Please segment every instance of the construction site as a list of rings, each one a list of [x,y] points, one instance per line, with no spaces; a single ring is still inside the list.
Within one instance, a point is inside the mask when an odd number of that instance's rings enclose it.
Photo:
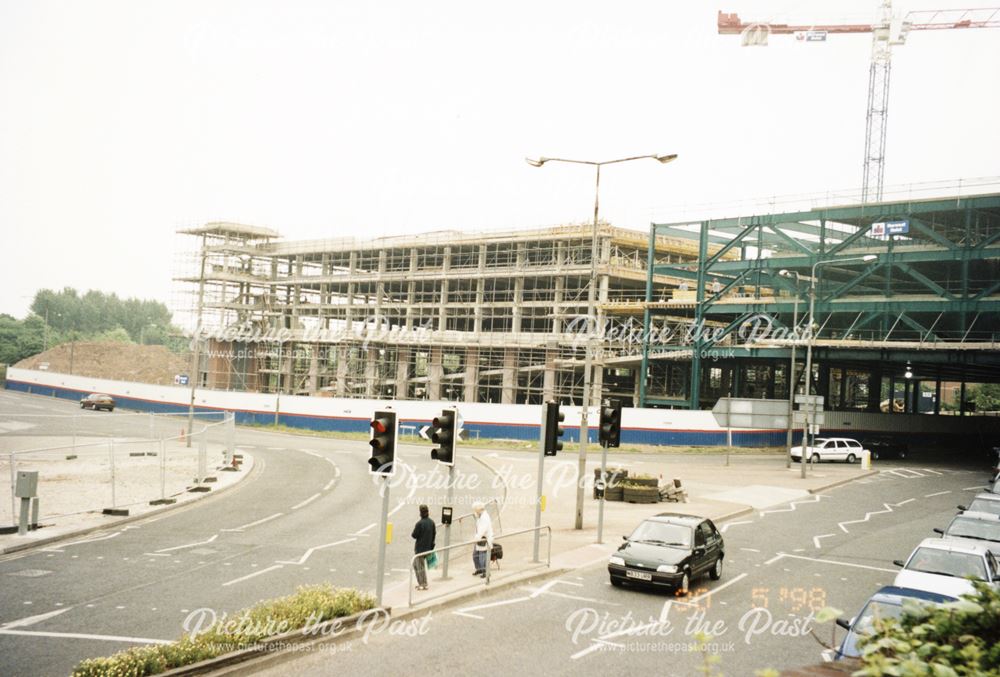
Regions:
[[[602,336],[601,347],[617,356],[639,355],[641,344],[632,321],[604,311],[607,307],[644,301],[648,288],[665,299],[684,280],[671,273],[648,275],[650,258],[657,265],[694,265],[699,245],[681,237],[656,236],[650,249],[647,234],[599,224],[480,234],[445,232],[367,240],[282,241],[275,231],[231,223],[211,223],[180,232],[197,240],[199,246],[184,258],[186,273],[177,276],[186,291],[184,314],[202,328],[198,348],[197,384],[215,389],[377,399],[421,399],[514,404],[552,400],[578,404],[582,400],[587,329]],[[594,376],[593,389],[632,404],[640,393],[635,367],[608,367]],[[592,309],[587,295],[594,251],[596,299]]]

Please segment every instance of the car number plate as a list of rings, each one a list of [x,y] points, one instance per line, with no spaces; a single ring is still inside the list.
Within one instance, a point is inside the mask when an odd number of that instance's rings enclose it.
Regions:
[[[627,570],[626,575],[628,578],[632,578],[640,580],[651,581],[652,579],[652,575],[653,574],[639,571]]]

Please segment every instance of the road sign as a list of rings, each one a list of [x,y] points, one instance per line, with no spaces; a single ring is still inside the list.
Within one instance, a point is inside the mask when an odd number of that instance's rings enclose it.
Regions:
[[[810,424],[825,425],[825,413],[821,411],[810,412],[809,420]],[[805,424],[805,412],[801,410],[797,410],[793,412],[793,424],[796,428]]]
[[[895,221],[873,222],[870,233],[872,237],[882,237],[892,235],[907,234],[909,231],[909,224],[908,220],[893,220]]]
[[[419,429],[419,436],[426,440],[430,440],[430,435],[429,437],[428,431],[432,428],[428,424]]]

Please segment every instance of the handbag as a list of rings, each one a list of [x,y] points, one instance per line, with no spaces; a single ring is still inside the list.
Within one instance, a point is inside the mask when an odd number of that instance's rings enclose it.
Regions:
[[[496,543],[492,545],[491,554],[491,561],[499,560],[503,558],[503,549],[501,544]]]
[[[425,561],[427,568],[432,569],[437,567],[438,561],[436,554],[436,552],[432,552],[425,557]]]

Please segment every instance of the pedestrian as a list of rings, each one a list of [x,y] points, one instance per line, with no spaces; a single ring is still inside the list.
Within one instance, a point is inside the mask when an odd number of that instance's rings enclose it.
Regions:
[[[721,282],[717,279],[713,279],[711,286],[711,294],[718,295],[721,291]]]
[[[428,590],[427,575],[427,557],[434,552],[435,544],[435,536],[436,530],[434,522],[429,517],[429,509],[427,505],[419,505],[420,518],[416,523],[412,532],[411,536],[415,541],[415,556],[413,565],[417,580],[416,590]]]
[[[485,578],[494,536],[491,519],[482,502],[476,502],[473,506],[476,530],[475,537],[476,543],[473,550],[473,557],[475,569],[474,574]]]

